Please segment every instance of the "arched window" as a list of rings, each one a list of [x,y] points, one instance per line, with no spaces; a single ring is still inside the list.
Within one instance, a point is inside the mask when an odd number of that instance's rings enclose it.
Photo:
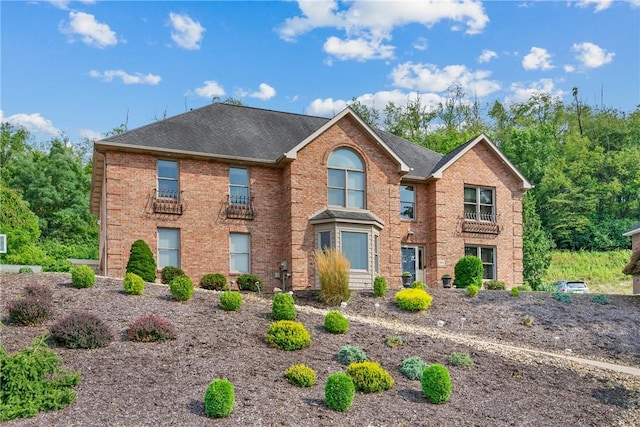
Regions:
[[[328,205],[335,206],[365,209],[365,182],[364,163],[358,154],[351,150],[346,148],[339,148],[332,153],[328,160]]]

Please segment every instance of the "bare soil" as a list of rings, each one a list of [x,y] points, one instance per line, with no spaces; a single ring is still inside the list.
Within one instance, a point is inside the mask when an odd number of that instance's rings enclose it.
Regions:
[[[1,274],[0,341],[12,354],[30,344],[33,337],[41,337],[55,320],[75,311],[91,311],[110,325],[117,338],[106,348],[87,350],[55,349],[66,367],[81,372],[76,401],[62,410],[44,413],[32,418],[4,422],[8,426],[381,426],[589,426],[640,425],[640,378],[573,362],[493,345],[497,343],[558,353],[594,359],[640,368],[640,297],[611,295],[609,305],[593,304],[589,295],[577,295],[571,304],[556,302],[550,294],[524,293],[515,298],[503,291],[481,291],[476,298],[470,298],[460,289],[430,289],[434,302],[426,312],[412,313],[398,310],[391,289],[385,298],[375,298],[370,291],[354,292],[346,307],[340,308],[350,319],[350,329],[344,336],[325,333],[323,322],[327,307],[319,303],[314,291],[295,292],[294,297],[298,306],[298,318],[312,334],[312,346],[292,353],[268,347],[263,338],[271,320],[271,294],[243,294],[244,304],[237,313],[220,310],[218,292],[198,290],[190,301],[181,303],[174,301],[165,285],[147,284],[144,296],[126,296],[119,280],[99,277],[94,288],[74,289],[69,274]],[[329,374],[346,369],[335,359],[339,349],[348,343],[359,347],[391,373],[396,383],[391,390],[377,394],[357,394],[352,407],[343,414],[324,406],[324,385]],[[448,403],[433,406],[422,397],[420,382],[407,379],[398,369],[403,359],[418,355],[428,363],[445,363],[451,352],[469,352],[476,365],[472,368],[449,367],[454,391]],[[17,327],[8,324],[5,303],[18,298],[28,283],[48,284],[54,290],[55,318],[40,327]],[[180,337],[166,344],[129,342],[125,332],[130,323],[147,313],[155,313],[176,324]],[[205,416],[203,397],[208,383],[219,376],[234,383],[236,398],[234,410],[228,418],[215,420]],[[282,373],[293,363],[305,363],[316,370],[319,382],[311,388],[298,388],[288,383]],[[392,349],[384,343],[389,336],[401,336],[404,344]],[[521,324],[526,315],[534,318],[531,328]]]

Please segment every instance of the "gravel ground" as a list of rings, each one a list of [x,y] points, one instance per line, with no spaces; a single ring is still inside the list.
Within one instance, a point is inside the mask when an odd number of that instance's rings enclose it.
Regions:
[[[495,345],[502,344],[563,354],[605,361],[640,368],[640,297],[609,295],[609,305],[594,304],[588,295],[577,295],[571,304],[559,303],[548,294],[524,293],[516,298],[503,291],[483,291],[473,300],[459,289],[430,289],[434,302],[426,312],[412,313],[397,310],[391,289],[385,298],[374,298],[371,292],[355,292],[343,311],[350,319],[350,330],[344,335],[326,334],[322,325],[327,308],[318,302],[314,291],[295,292],[299,320],[312,333],[312,345],[304,350],[285,352],[266,346],[263,338],[270,322],[270,295],[243,294],[245,302],[239,312],[225,312],[218,307],[219,292],[198,290],[192,300],[181,304],[173,300],[166,286],[148,283],[143,296],[124,295],[121,281],[99,277],[94,288],[74,289],[68,274],[46,273],[0,275],[1,318],[0,341],[12,353],[44,334],[53,321],[75,311],[91,311],[116,331],[116,340],[105,348],[90,350],[55,348],[65,367],[78,370],[82,376],[74,403],[61,410],[2,424],[9,426],[299,426],[623,426],[640,425],[640,378],[569,361]],[[357,345],[392,374],[395,384],[391,390],[378,394],[357,394],[352,407],[345,413],[335,412],[324,405],[324,385],[329,374],[345,369],[336,359],[337,351],[345,344]],[[420,382],[408,380],[398,368],[403,359],[418,355],[428,363],[445,363],[449,354],[460,351],[469,352],[476,365],[469,369],[449,367],[454,388],[450,401],[441,405],[430,404],[422,397]],[[41,327],[19,327],[8,325],[4,303],[18,298],[27,283],[47,284],[54,290],[55,318]],[[173,322],[179,330],[178,340],[161,344],[128,342],[125,332],[130,323],[147,313],[155,313]],[[205,417],[203,398],[208,382],[219,377],[233,381],[236,394],[235,408],[228,418],[216,420]],[[315,387],[301,389],[289,384],[283,376],[284,369],[295,363],[304,363],[315,369],[319,378]],[[402,336],[403,345],[389,349],[384,342],[388,336]],[[526,315],[534,318],[531,328],[521,324]]]

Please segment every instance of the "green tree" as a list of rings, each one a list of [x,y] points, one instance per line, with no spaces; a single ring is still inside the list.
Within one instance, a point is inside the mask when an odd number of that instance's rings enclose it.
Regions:
[[[28,204],[22,199],[18,193],[0,184],[0,211],[0,234],[7,234],[7,254],[2,254],[3,258],[9,255],[18,254],[23,248],[36,243],[40,235],[37,216],[30,210]]]
[[[536,210],[536,201],[533,193],[526,193],[523,198],[523,275],[524,281],[530,285],[533,290],[537,290],[542,284],[545,273],[551,262],[551,253],[550,251],[553,247],[553,243],[543,228],[538,214]]]
[[[156,276],[156,263],[152,253],[149,247],[144,240],[136,240],[132,245],[130,251],[130,255],[127,263],[126,270],[127,273],[133,273],[138,275],[146,282],[155,282]]]

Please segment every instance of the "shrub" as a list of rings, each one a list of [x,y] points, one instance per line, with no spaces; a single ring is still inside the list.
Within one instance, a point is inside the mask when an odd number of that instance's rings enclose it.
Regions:
[[[214,379],[207,387],[204,398],[205,410],[209,417],[218,418],[227,417],[232,412],[235,401],[235,396],[233,384],[229,380],[223,379]]]
[[[325,388],[325,399],[327,407],[340,412],[344,412],[348,410],[352,404],[355,396],[355,386],[351,377],[344,373],[340,372],[329,375]]]
[[[240,290],[245,290],[255,292],[260,292],[263,288],[263,284],[261,278],[255,275],[249,274],[241,274],[236,280],[237,285]]]
[[[172,266],[166,266],[162,269],[161,274],[161,283],[166,284],[168,285],[173,279],[173,278],[177,276],[183,275],[185,274],[183,270],[179,268]]]
[[[61,409],[73,402],[76,398],[76,394],[73,388],[79,384],[81,378],[78,373],[62,369],[58,355],[47,347],[44,338],[35,338],[32,343],[31,347],[26,347],[18,353],[9,356],[4,347],[0,346],[0,420],[4,421],[17,418],[34,417],[39,411],[48,411]]]
[[[433,364],[424,369],[421,380],[421,385],[424,397],[430,402],[435,404],[444,403],[449,399],[452,392],[452,388],[449,371],[442,364]]]
[[[466,288],[471,285],[481,286],[482,284],[483,270],[484,272],[482,261],[476,256],[469,255],[460,259],[456,264],[454,268],[454,273],[455,277],[453,283],[458,288]]]
[[[50,329],[50,334],[53,341],[68,348],[77,349],[89,349],[107,346],[112,341],[114,337],[110,329],[97,317],[91,313],[81,312],[77,312],[71,314],[52,325]]]
[[[304,348],[310,345],[311,341],[310,336],[308,332],[302,323],[286,320],[281,320],[272,323],[270,326],[265,339],[268,344],[281,350],[292,351]]]
[[[454,352],[448,356],[447,362],[449,365],[459,367],[470,367],[474,366],[474,363],[470,356],[468,352]]]
[[[506,290],[506,283],[502,281],[496,280],[491,280],[484,282],[484,288],[487,290]]]
[[[52,317],[53,313],[53,294],[50,288],[45,285],[39,285],[34,284],[30,285],[26,285],[23,291],[23,297],[17,300],[8,303],[6,306],[9,316],[9,322],[15,325],[22,326],[37,326]]]
[[[367,361],[363,362],[357,362],[350,364],[347,368],[346,373],[351,377],[356,388],[358,390],[365,393],[380,392],[390,389],[393,385],[394,381],[390,374],[380,366],[378,362]]]
[[[316,250],[314,253],[315,260],[319,275],[320,285],[320,299],[326,304],[332,306],[336,306],[343,302],[348,301],[350,297],[349,280],[349,262],[339,250],[331,248],[326,248],[322,251]]]
[[[134,273],[141,277],[146,282],[155,282],[156,278],[156,263],[153,255],[148,245],[142,240],[137,240],[131,245],[130,253],[126,268],[126,272],[130,273]]]
[[[49,286],[45,285],[33,284],[29,284],[24,287],[23,293],[26,298],[32,298],[46,304],[52,304],[53,300],[53,292]]]
[[[519,297],[520,293],[520,290],[516,287],[515,287],[510,290],[510,295],[514,297]]]
[[[149,314],[138,319],[131,324],[128,329],[128,336],[131,341],[146,342],[162,342],[177,339],[177,334],[176,327],[170,322],[155,314]]]
[[[609,300],[606,294],[598,294],[597,295],[593,295],[591,298],[591,302],[596,303],[603,305],[605,305],[609,304]]]
[[[427,309],[431,304],[432,300],[432,296],[422,289],[411,288],[401,290],[396,293],[395,298],[398,307],[404,310],[413,311],[419,311]]]
[[[220,305],[223,310],[228,311],[237,311],[241,307],[243,302],[242,297],[240,293],[236,291],[224,291],[220,296]]]
[[[520,292],[531,292],[532,290],[531,286],[524,284],[525,285],[521,285],[517,286],[517,290],[518,288]]]
[[[423,371],[427,365],[420,357],[415,356],[403,360],[400,369],[401,373],[411,380],[421,380]]]
[[[72,284],[77,288],[88,288],[93,286],[96,282],[94,270],[90,267],[86,265],[78,265],[71,270]]]
[[[397,336],[389,335],[391,336],[386,336],[385,341],[385,345],[390,348],[395,348],[403,345],[404,343],[403,339],[401,336]]]
[[[479,287],[476,285],[471,285],[466,288],[467,294],[468,296],[472,298],[476,296],[477,295],[479,291]]]
[[[178,301],[187,301],[193,297],[194,291],[194,286],[190,278],[184,275],[174,277],[174,278],[169,285],[170,291],[173,297]]]
[[[126,273],[124,278],[123,285],[125,293],[133,295],[142,295],[144,291],[145,286],[145,282],[141,277],[134,273]]]
[[[229,288],[226,277],[220,273],[211,273],[203,276],[200,280],[199,284],[201,288],[210,290],[225,291],[229,290]]]
[[[411,288],[417,289],[426,290],[427,288],[424,282],[419,280],[415,280],[411,285]]]
[[[362,349],[357,347],[350,345],[344,345],[339,351],[337,355],[338,361],[344,365],[349,365],[355,362],[361,362],[369,360],[366,354]]]
[[[572,301],[572,297],[570,294],[562,292],[556,292],[553,294],[553,298],[558,301],[564,303],[571,303]]]
[[[21,266],[18,272],[19,274],[23,274],[34,273],[33,269],[32,268],[27,266],[23,266],[22,268]]]
[[[531,327],[533,325],[534,321],[534,317],[528,315],[524,317],[522,321],[522,324],[527,327]]]
[[[338,334],[342,334],[346,333],[349,327],[349,322],[342,313],[338,311],[332,310],[327,313],[324,320],[324,326],[327,331],[331,333]]]
[[[386,279],[382,276],[376,276],[374,280],[373,287],[374,295],[377,297],[383,297],[386,295],[387,289],[387,284]]]
[[[296,316],[296,310],[294,300],[292,295],[288,293],[282,293],[282,292],[274,295],[272,303],[272,316],[274,320],[295,320]]]
[[[316,381],[316,375],[315,371],[311,368],[303,364],[297,364],[291,366],[285,371],[284,375],[288,382],[294,385],[301,387],[310,387],[314,385]]]

